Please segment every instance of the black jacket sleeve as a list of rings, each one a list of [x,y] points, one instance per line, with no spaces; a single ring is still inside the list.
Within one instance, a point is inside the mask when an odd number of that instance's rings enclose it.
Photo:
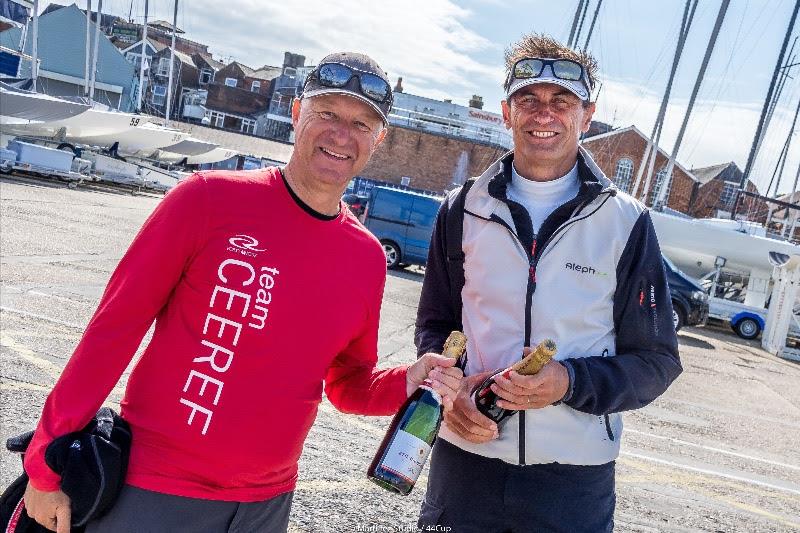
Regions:
[[[601,415],[644,407],[661,395],[682,371],[678,353],[677,336],[673,326],[671,300],[657,237],[648,211],[644,211],[636,222],[617,266],[617,283],[613,306],[613,314],[616,337],[616,355],[612,357],[592,356],[584,358],[567,359],[565,363],[571,367],[572,385],[563,402],[576,410],[596,415]]]
[[[448,201],[444,201],[441,206],[437,217],[431,239],[425,275],[423,282],[415,327],[415,340],[418,356],[428,352],[441,353],[445,341],[450,332],[454,330],[461,330],[461,316],[457,316],[452,303],[450,288],[450,280],[447,263],[446,228],[446,222],[448,210]]]

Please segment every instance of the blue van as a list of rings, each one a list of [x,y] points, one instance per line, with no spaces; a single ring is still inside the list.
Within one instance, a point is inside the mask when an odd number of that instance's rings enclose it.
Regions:
[[[381,241],[386,256],[387,268],[397,268],[409,264],[425,265],[434,225],[442,199],[410,191],[375,186],[370,192],[364,217],[364,225]]]

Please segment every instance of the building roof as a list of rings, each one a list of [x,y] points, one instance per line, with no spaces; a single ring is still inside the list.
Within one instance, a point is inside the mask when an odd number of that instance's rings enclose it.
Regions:
[[[124,20],[119,17],[106,13],[101,14],[101,28],[111,28],[118,21]],[[78,6],[75,4],[65,5],[50,3],[40,15],[40,17],[47,15],[67,7]],[[96,22],[96,4],[95,6],[95,10],[92,11],[90,17],[92,22]],[[85,18],[86,10],[78,8]]]
[[[254,69],[237,61],[230,63],[236,65],[237,65],[242,71],[246,77],[270,81],[280,76],[282,72],[282,67],[277,67],[263,66],[258,69]]]
[[[792,203],[796,203],[800,202],[800,191],[797,191],[793,193],[786,194],[777,198],[779,200],[786,202]]]
[[[173,30],[173,25],[167,21],[161,20],[155,20],[157,21],[148,22],[148,26],[159,29],[166,32],[171,33]],[[175,28],[176,33],[181,34],[186,33],[178,27]]]
[[[190,65],[195,66],[194,61],[190,56],[184,53],[177,50],[175,50],[175,57],[183,63],[186,64]]]
[[[582,144],[592,143],[598,140],[608,138],[631,131],[646,140],[649,138],[646,135],[633,125],[627,127],[614,130],[587,138],[582,141]],[[682,171],[682,172],[695,181],[699,181],[693,170],[688,170],[676,160],[674,165]],[[671,156],[658,146],[658,152],[667,159]]]
[[[210,66],[217,71],[221,69],[225,66],[222,62],[216,60],[209,54],[197,53],[198,57],[199,56]]]
[[[282,67],[263,66],[255,71],[253,73],[252,77],[268,81],[272,80],[280,76],[282,72]]]
[[[168,46],[160,42],[153,40],[149,36],[147,40],[149,44],[154,50],[156,54],[157,53],[166,48],[168,48]],[[136,48],[141,46],[142,41],[140,40],[134,43],[126,43],[126,47],[121,50],[124,52],[129,52]]]
[[[697,178],[697,179],[701,184],[705,184],[717,177],[726,169],[731,165],[736,163],[729,162],[691,170]]]
[[[156,52],[160,52],[162,50],[166,48],[168,48],[168,46],[160,42],[155,40],[148,37],[148,43],[154,48]]]

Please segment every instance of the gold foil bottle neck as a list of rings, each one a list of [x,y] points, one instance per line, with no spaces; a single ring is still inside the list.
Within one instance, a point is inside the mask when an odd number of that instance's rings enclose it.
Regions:
[[[537,373],[550,361],[557,351],[555,342],[550,339],[546,339],[537,345],[535,349],[524,358],[513,365],[511,368],[520,374],[525,375],[533,375]]]
[[[459,331],[452,331],[445,342],[442,352],[443,356],[455,359],[458,359],[464,352],[466,348],[466,344],[467,340],[465,335]]]

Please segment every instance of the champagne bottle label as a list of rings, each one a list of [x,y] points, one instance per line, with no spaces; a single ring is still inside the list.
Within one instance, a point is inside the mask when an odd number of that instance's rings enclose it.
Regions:
[[[427,443],[414,435],[403,430],[399,430],[395,435],[383,462],[382,466],[396,475],[401,477],[411,483],[415,483],[419,476],[431,451],[431,446]]]

